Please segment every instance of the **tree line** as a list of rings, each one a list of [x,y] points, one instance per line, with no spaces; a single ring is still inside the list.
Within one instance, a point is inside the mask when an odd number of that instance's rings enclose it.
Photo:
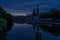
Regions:
[[[52,9],[48,12],[42,13],[40,16],[40,18],[49,18],[56,19],[60,19],[60,11],[55,9]]]
[[[13,16],[5,11],[0,5],[0,17],[6,20],[7,22],[7,26],[6,30],[7,32],[11,30],[13,25]]]

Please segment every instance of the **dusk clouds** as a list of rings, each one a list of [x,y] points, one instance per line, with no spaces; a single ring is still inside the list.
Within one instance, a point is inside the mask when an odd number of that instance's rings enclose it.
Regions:
[[[42,12],[43,11],[47,11],[51,9],[52,8],[60,9],[60,0],[0,0],[0,5],[7,9],[8,11],[11,10],[9,11],[13,10],[12,11],[16,10],[14,11],[18,10],[23,11],[27,11],[31,12],[34,6],[35,8],[37,3],[39,4],[40,11]]]

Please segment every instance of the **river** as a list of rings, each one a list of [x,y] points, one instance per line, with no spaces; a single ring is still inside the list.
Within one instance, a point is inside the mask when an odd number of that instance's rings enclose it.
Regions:
[[[34,31],[32,25],[26,24],[16,24],[15,22],[14,26],[13,26],[11,31],[9,33],[8,31],[7,40],[36,40],[36,31]],[[47,32],[48,33],[44,32],[41,28],[39,31],[41,36],[40,38],[42,38],[39,40],[60,40],[60,35],[59,37],[55,37],[51,35],[51,34]]]

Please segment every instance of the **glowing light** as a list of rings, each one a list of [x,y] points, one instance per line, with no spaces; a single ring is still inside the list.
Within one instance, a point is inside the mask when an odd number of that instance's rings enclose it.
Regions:
[[[26,16],[28,14],[11,14],[14,16]]]

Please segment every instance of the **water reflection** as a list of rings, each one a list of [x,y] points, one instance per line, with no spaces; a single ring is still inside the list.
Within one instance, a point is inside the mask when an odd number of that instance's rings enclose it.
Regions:
[[[37,32],[36,32],[35,36],[36,34],[35,40],[42,40],[42,38],[41,33]]]
[[[51,35],[57,37],[60,35],[60,25],[59,24],[55,24],[51,26],[47,25],[45,25],[41,24],[43,25],[39,24],[40,25],[36,24],[35,25],[33,24],[32,23],[33,29],[35,32],[35,40],[42,40],[42,35],[40,31],[41,28],[43,31],[53,34]]]
[[[52,25],[52,27],[51,27],[47,25],[39,25],[39,26],[43,31],[51,33],[53,36],[58,37],[60,34],[60,25],[58,24],[56,25]]]
[[[40,32],[39,31],[39,26],[33,25],[33,30],[36,31],[35,36],[35,40],[42,40],[42,37]]]
[[[32,24],[33,28],[34,32],[36,28],[36,26]]]
[[[37,24],[33,25],[33,30],[37,31],[36,32],[35,36],[36,36],[35,40],[42,40],[42,36],[40,32],[39,33],[40,30],[38,29],[42,29],[44,31],[49,33],[53,36],[58,37],[60,34],[60,24],[53,24],[50,26],[51,25],[47,25],[41,24],[43,25],[40,24],[36,26],[36,25]]]

